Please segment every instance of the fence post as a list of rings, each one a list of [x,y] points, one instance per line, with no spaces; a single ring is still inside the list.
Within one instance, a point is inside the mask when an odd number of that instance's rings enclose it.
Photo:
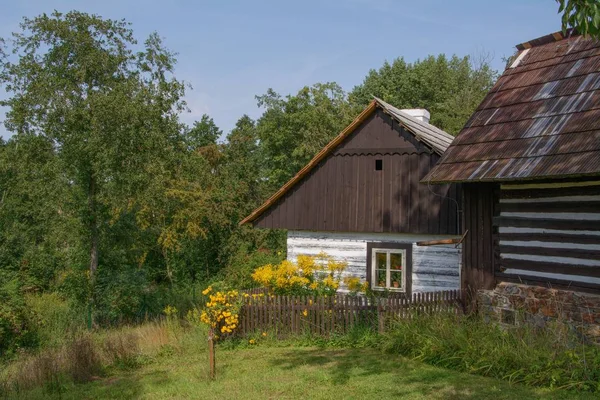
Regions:
[[[214,333],[214,329],[210,327],[208,337],[209,363],[209,371],[210,379],[215,379],[216,374],[215,361],[215,352]]]
[[[378,329],[379,334],[383,334],[385,330],[385,314],[382,306],[380,301],[379,300],[377,307],[377,311]]]

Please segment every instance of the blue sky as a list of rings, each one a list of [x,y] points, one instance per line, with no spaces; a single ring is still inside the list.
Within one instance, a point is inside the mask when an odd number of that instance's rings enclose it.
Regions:
[[[230,1],[161,1],[21,0],[4,3],[0,15],[0,37],[7,37],[18,28],[18,24],[23,16],[33,17],[44,12],[78,10],[116,19],[124,18],[130,22],[139,41],[155,30],[163,37],[168,48],[178,53],[177,77],[190,83],[193,87],[186,96],[191,112],[182,116],[183,121],[191,123],[207,112],[226,133],[230,130],[241,115],[248,114],[255,119],[260,115],[254,96],[265,92],[270,87],[282,94],[294,93],[303,86],[319,82],[336,81],[347,91],[362,81],[369,69],[380,67],[384,61],[403,56],[408,62],[439,53],[469,55],[485,52],[492,54],[494,68],[503,69],[502,57],[513,55],[514,45],[561,29],[555,0],[418,0],[370,0]],[[9,136],[2,126],[0,134],[5,137]]]

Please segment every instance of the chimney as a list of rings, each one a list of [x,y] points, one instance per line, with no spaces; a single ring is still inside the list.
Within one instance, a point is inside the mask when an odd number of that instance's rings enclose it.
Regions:
[[[430,113],[425,109],[403,109],[399,111],[401,111],[423,122],[428,123],[429,123],[430,117]]]

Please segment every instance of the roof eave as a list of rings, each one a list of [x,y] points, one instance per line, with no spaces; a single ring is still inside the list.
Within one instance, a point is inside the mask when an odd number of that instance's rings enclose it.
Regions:
[[[530,181],[561,179],[586,178],[591,177],[600,177],[600,172],[594,172],[590,173],[580,173],[556,175],[542,175],[507,178],[494,178],[472,179],[438,179],[430,178],[428,173],[419,183],[442,184],[474,183],[498,183],[507,182]],[[432,170],[430,173],[435,171]]]

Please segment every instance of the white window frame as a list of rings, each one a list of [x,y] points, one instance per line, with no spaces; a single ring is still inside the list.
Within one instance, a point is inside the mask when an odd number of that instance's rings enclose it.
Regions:
[[[397,292],[405,292],[406,290],[407,260],[406,249],[378,248],[371,248],[371,285],[372,289],[380,291],[387,290]],[[402,258],[402,276],[400,288],[395,288],[392,286],[390,262],[391,262],[391,254],[400,254]],[[382,287],[378,285],[379,281],[378,281],[376,257],[378,253],[386,253],[386,287]]]

